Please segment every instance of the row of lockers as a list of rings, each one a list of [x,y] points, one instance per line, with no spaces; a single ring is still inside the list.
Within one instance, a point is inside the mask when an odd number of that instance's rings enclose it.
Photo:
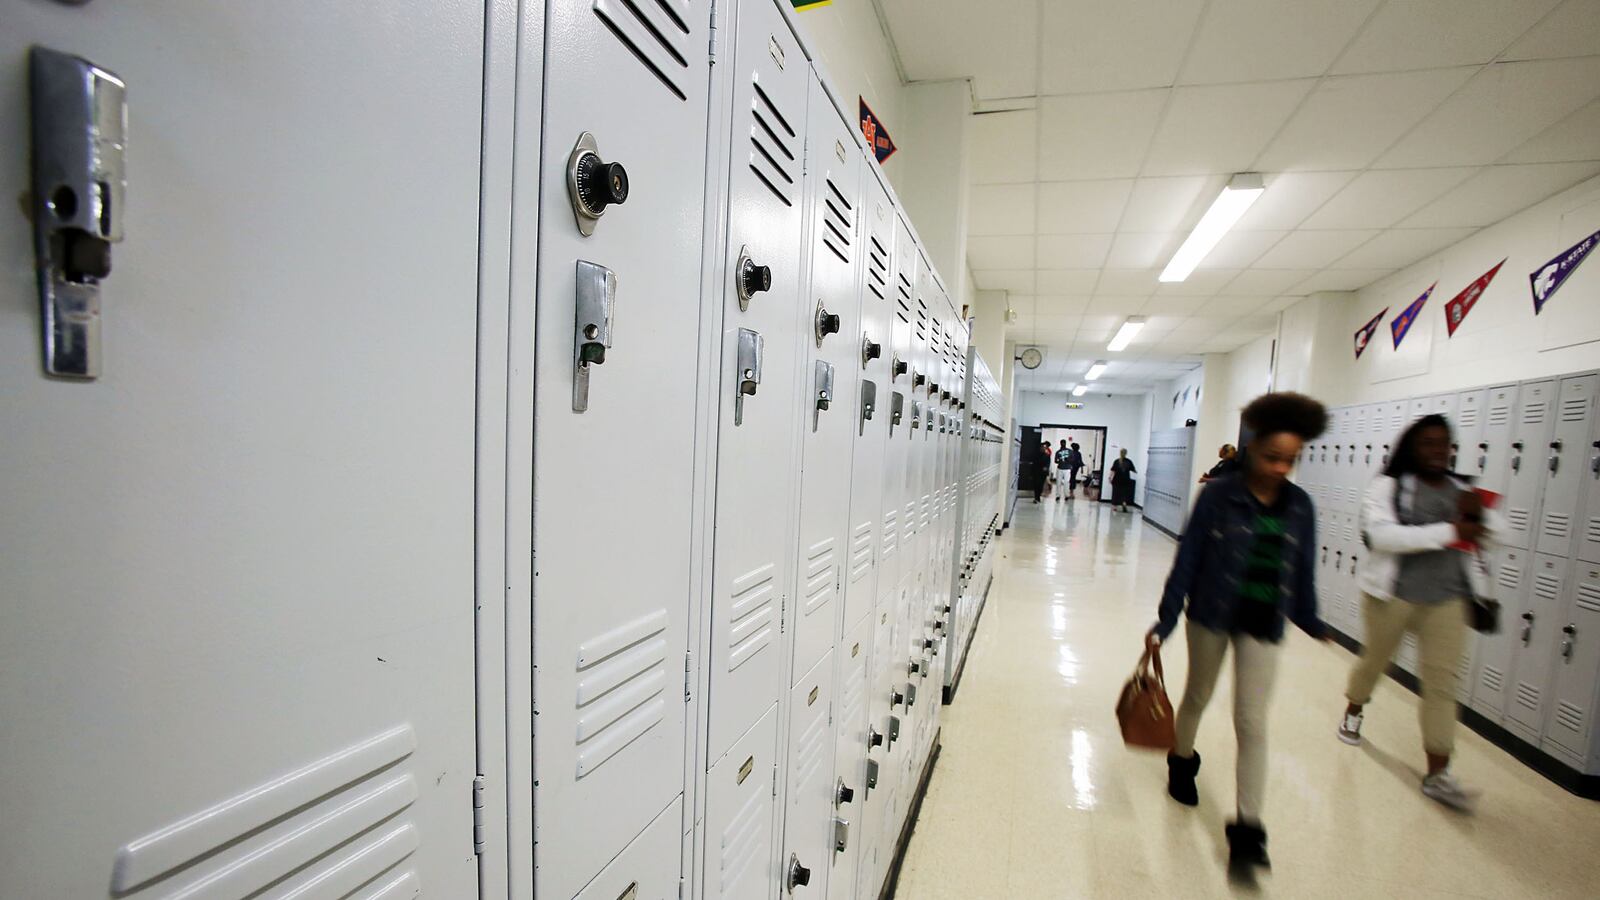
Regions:
[[[1325,619],[1360,641],[1363,632],[1358,575],[1365,550],[1359,529],[1361,501],[1368,483],[1381,471],[1405,427],[1432,412],[1447,417],[1454,431],[1452,467],[1477,485],[1500,494],[1499,507],[1507,522],[1508,539],[1481,557],[1502,608],[1502,628],[1496,635],[1472,635],[1460,662],[1458,692],[1463,703],[1574,769],[1590,774],[1600,771],[1600,737],[1593,724],[1600,693],[1600,415],[1600,376],[1593,372],[1330,410],[1329,432],[1305,446],[1297,477],[1316,500],[1319,518],[1319,589]],[[1417,675],[1417,647],[1408,635],[1395,661],[1402,669]]]
[[[1190,496],[1194,488],[1192,473],[1195,431],[1193,426],[1151,431],[1145,476],[1145,500],[1142,512],[1144,518],[1174,535],[1181,534],[1186,523]]]
[[[56,102],[102,157],[127,151],[129,238],[107,280],[102,380],[68,384],[40,373],[38,324],[14,315],[4,325],[5,458],[0,686],[0,806],[31,825],[1,834],[1,897],[538,897],[595,900],[878,898],[936,746],[945,673],[969,641],[990,570],[998,501],[1000,391],[854,119],[814,66],[787,2],[550,0],[514,12],[396,0],[381,17],[295,0],[220,7],[30,4],[9,15],[0,51],[19,62],[36,43],[83,55],[68,77],[31,91],[36,113]],[[28,222],[1,223],[11,308],[38,308]],[[2,170],[27,174],[28,112],[6,107]],[[361,226],[323,214],[332,196],[360,211]],[[251,206],[245,229],[220,196]],[[148,35],[184,34],[180,53]],[[26,104],[21,80],[0,95]]]

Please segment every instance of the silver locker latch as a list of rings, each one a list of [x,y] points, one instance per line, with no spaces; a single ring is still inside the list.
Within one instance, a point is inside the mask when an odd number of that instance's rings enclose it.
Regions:
[[[838,852],[843,852],[848,848],[849,828],[849,824],[848,820],[836,816],[833,820],[833,827],[834,849]]]
[[[1563,442],[1559,440],[1551,441],[1550,447],[1551,453],[1547,462],[1549,471],[1553,474],[1558,473],[1560,456],[1562,450]]]
[[[737,387],[735,399],[735,426],[742,425],[744,397],[755,395],[761,381],[763,353],[763,338],[761,334],[750,329],[740,328],[737,337]]]
[[[573,411],[581,413],[588,409],[590,373],[592,366],[603,364],[613,339],[613,316],[617,280],[614,272],[595,263],[579,260],[576,265],[574,354]]]
[[[861,383],[861,404],[859,420],[858,434],[864,435],[866,422],[873,418],[876,405],[876,382],[864,379]]]
[[[100,284],[111,272],[111,244],[122,241],[121,217],[126,184],[125,153],[127,118],[124,83],[118,76],[82,58],[37,46],[30,53],[32,152],[32,205],[38,285],[42,316],[44,369],[49,376],[92,380],[100,375]]]
[[[919,401],[913,401],[912,406],[912,420],[910,426],[913,429],[920,429],[922,425],[922,403]]]
[[[868,759],[866,767],[865,786],[868,791],[877,787],[879,776],[879,766],[876,760]]]
[[[1572,659],[1575,645],[1576,632],[1577,630],[1575,624],[1570,624],[1567,626],[1563,627],[1562,631],[1565,636],[1562,642],[1561,654],[1565,662],[1569,663]]]
[[[887,733],[888,745],[888,749],[892,749],[892,744],[900,738],[900,728],[901,722],[898,716],[888,716],[888,729]]]
[[[813,432],[817,431],[820,423],[820,413],[830,408],[834,389],[834,366],[829,362],[822,360],[816,360],[814,368],[814,389]]]
[[[891,395],[890,435],[892,436],[894,427],[902,422],[904,411],[904,395],[897,391],[893,391]]]

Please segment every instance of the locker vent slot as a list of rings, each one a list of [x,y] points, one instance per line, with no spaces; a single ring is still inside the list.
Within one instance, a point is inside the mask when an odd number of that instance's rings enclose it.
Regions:
[[[1567,539],[1571,533],[1571,517],[1566,514],[1552,512],[1547,510],[1543,520],[1543,532],[1545,536],[1557,539]]]
[[[897,290],[899,295],[899,305],[907,314],[906,321],[910,322],[909,315],[912,308],[912,285],[904,273],[896,273]]]
[[[732,671],[757,654],[770,643],[773,629],[776,565],[768,563],[734,580],[729,600],[729,645],[728,670]]]
[[[1521,579],[1521,567],[1508,563],[1501,566],[1498,579],[1500,586],[1514,592],[1520,587]]]
[[[1575,602],[1578,608],[1594,612],[1600,612],[1600,583],[1589,581],[1582,581],[1577,586]]]
[[[1458,416],[1458,427],[1462,429],[1472,428],[1477,426],[1479,418],[1479,409],[1474,406],[1461,409]]]
[[[1588,413],[1589,401],[1587,397],[1576,397],[1563,400],[1560,417],[1562,422],[1582,422]]]
[[[908,537],[913,536],[921,530],[918,515],[918,505],[917,500],[913,499],[906,504],[904,509],[903,518],[906,528],[906,534]]]
[[[811,546],[808,551],[807,557],[804,614],[808,616],[827,604],[833,595],[835,588],[835,539],[828,538]]]
[[[1540,574],[1535,577],[1534,594],[1537,599],[1554,602],[1560,592],[1560,579],[1549,575]]]
[[[888,268],[887,263],[888,253],[874,235],[869,238],[869,261],[867,287],[880,299],[886,299],[888,288]]]
[[[1559,701],[1555,710],[1555,719],[1556,723],[1578,735],[1582,735],[1585,715],[1583,710],[1566,701]]]
[[[596,14],[618,40],[680,100],[688,99],[683,87],[689,76],[689,31],[686,25],[671,12],[662,0],[594,0],[593,8]]]
[[[850,249],[852,242],[854,216],[853,207],[839,190],[831,178],[825,180],[827,190],[824,195],[822,240],[825,246],[844,263],[849,264]]]
[[[1481,684],[1496,694],[1502,691],[1504,684],[1504,676],[1501,670],[1493,666],[1484,664],[1481,675]]]
[[[419,838],[407,812],[419,795],[415,777],[403,763],[416,749],[416,735],[410,726],[402,724],[273,780],[259,785],[123,846],[115,856],[110,889],[118,898],[132,894],[188,899],[218,896],[253,896],[276,884],[284,897],[342,896],[403,863],[417,848]],[[409,869],[392,873],[398,882],[410,874]]]
[[[767,822],[770,817],[768,806],[770,795],[764,785],[758,784],[748,790],[750,795],[738,812],[731,820],[721,836],[721,896],[728,897],[760,896],[765,888],[764,867],[756,865],[764,857],[768,848],[767,833]]]
[[[1511,508],[1507,510],[1507,522],[1511,529],[1515,531],[1527,531],[1531,517],[1529,509],[1524,508]]]
[[[794,778],[790,793],[796,802],[802,802],[808,793],[804,787],[811,784],[825,762],[831,762],[831,748],[829,738],[829,718],[825,706],[813,715],[799,737],[798,745],[795,749]]]
[[[1586,523],[1585,534],[1585,540],[1589,542],[1600,542],[1600,516],[1591,516]]]
[[[1489,412],[1487,420],[1489,426],[1496,426],[1508,424],[1510,420],[1510,403],[1502,403],[1491,406]]]
[[[851,541],[850,581],[854,583],[867,575],[871,570],[873,559],[873,542],[872,525],[871,520],[858,524],[853,531]]]
[[[885,560],[893,557],[898,545],[898,512],[895,508],[884,513],[882,536],[882,555]]]
[[[589,774],[663,720],[666,708],[665,689],[668,683],[666,659],[668,643],[664,635],[669,620],[666,610],[654,611],[583,643],[579,648],[577,663],[576,718],[577,774],[580,778]]]
[[[1523,408],[1520,423],[1525,426],[1533,426],[1542,424],[1546,421],[1547,413],[1547,404],[1543,402],[1534,402]]]
[[[756,80],[752,80],[753,95],[751,109],[754,124],[751,129],[752,153],[750,157],[750,168],[778,199],[787,206],[793,206],[789,193],[795,184],[795,176],[790,172],[798,163],[792,144],[798,136],[776,105]]]
[[[1537,711],[1540,705],[1541,697],[1541,691],[1537,686],[1524,682],[1518,682],[1515,694],[1515,699],[1518,705],[1530,711]]]
[[[867,682],[866,665],[865,657],[858,654],[850,658],[854,660],[849,671],[844,673],[845,681],[845,688],[841,698],[841,735],[845,730],[859,726],[863,716]]]

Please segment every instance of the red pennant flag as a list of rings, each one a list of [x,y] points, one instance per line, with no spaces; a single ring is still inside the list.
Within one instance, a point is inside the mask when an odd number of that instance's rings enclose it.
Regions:
[[[1355,355],[1358,360],[1370,342],[1371,338],[1383,317],[1389,309],[1385,308],[1355,333],[1354,338]]]
[[[1470,284],[1445,305],[1448,332],[1451,337],[1507,260],[1503,259],[1497,265]]]

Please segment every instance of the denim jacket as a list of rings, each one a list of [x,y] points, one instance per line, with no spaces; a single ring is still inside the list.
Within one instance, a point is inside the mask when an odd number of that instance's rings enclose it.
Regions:
[[[1186,528],[1161,599],[1156,634],[1164,640],[1176,629],[1180,612],[1186,611],[1191,622],[1215,630],[1229,631],[1254,537],[1255,502],[1240,476],[1230,476],[1210,482],[1203,488]],[[1280,585],[1280,609],[1284,616],[1313,637],[1322,637],[1324,626],[1318,617],[1315,581],[1316,520],[1311,497],[1296,484],[1285,482],[1283,489],[1286,546]],[[1282,618],[1270,639],[1282,640]]]

